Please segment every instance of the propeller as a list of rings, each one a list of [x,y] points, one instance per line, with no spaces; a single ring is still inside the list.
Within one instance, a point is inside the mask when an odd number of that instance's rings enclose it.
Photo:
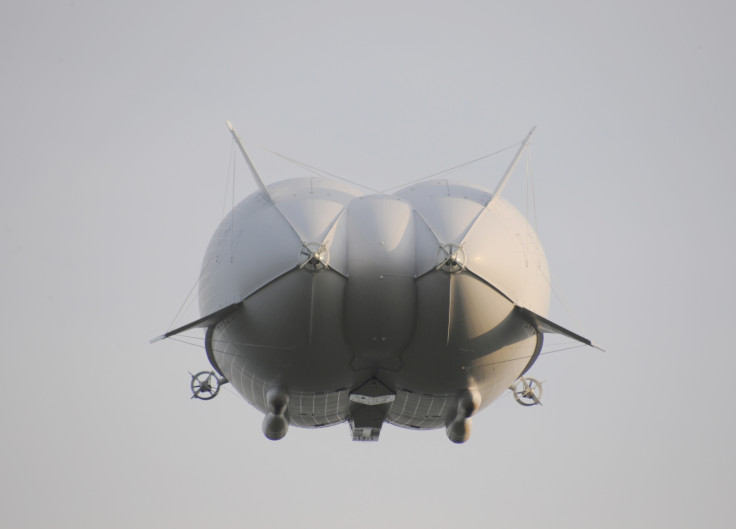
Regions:
[[[512,390],[515,400],[520,404],[524,406],[528,406],[541,405],[542,387],[542,383],[533,378],[520,377],[510,389]]]
[[[192,378],[191,383],[192,399],[206,400],[210,400],[216,396],[219,392],[221,385],[227,381],[219,379],[213,371],[202,371],[195,374],[189,373]]]

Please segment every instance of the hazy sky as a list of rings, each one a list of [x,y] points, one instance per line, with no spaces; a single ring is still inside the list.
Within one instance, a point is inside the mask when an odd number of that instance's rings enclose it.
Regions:
[[[0,141],[2,277],[3,394],[0,400],[0,514],[6,527],[309,527],[530,527],[677,528],[720,526],[733,520],[736,465],[734,450],[732,304],[736,296],[732,144],[736,119],[733,22],[736,10],[728,1],[354,1],[120,2],[4,0],[0,5]],[[208,403],[189,400],[189,372],[209,367],[202,350],[170,341],[149,346],[148,339],[166,330],[194,282],[210,236],[222,216],[233,149],[224,120],[233,120],[267,183],[308,173],[269,154],[261,145],[377,189],[390,187],[506,147],[537,124],[530,161],[539,231],[562,302],[553,302],[551,318],[593,338],[609,350],[578,349],[543,356],[530,373],[545,382],[544,407],[521,408],[507,394],[476,417],[472,439],[461,447],[448,442],[443,430],[419,433],[386,425],[377,444],[352,443],[347,425],[317,430],[291,429],[283,442],[268,442],[261,433],[261,415],[230,390]],[[458,179],[493,189],[511,155],[507,153],[454,174]],[[504,194],[526,212],[526,158]],[[256,190],[240,163],[234,174],[237,200]],[[177,322],[196,319],[196,302]]]

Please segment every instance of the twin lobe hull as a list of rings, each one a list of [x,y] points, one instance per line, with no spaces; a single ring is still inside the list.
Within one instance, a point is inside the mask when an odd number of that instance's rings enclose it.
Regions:
[[[285,426],[316,427],[350,421],[354,439],[376,439],[382,422],[422,429],[446,427],[452,441],[463,442],[469,434],[469,417],[503,393],[532,363],[541,346],[541,335],[514,307],[522,306],[544,317],[550,303],[547,264],[538,239],[522,215],[501,198],[478,188],[441,181],[426,182],[389,195],[363,195],[351,188],[325,179],[307,178],[280,182],[241,201],[217,229],[205,255],[200,282],[200,312],[206,316],[231,305],[237,307],[208,330],[207,345],[211,361],[247,401],[266,414],[263,431],[271,438],[283,437]]]

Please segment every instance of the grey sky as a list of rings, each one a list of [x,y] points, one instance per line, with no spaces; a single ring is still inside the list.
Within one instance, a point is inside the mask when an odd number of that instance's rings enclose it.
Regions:
[[[703,527],[732,521],[736,466],[731,376],[736,366],[731,337],[736,259],[732,244],[736,220],[731,153],[735,107],[733,7],[728,1],[550,2],[252,2],[34,2],[6,1],[0,4],[0,141],[2,277],[3,397],[0,401],[0,512],[7,527],[287,527],[418,527],[532,525],[547,527]],[[171,341],[149,346],[148,339],[165,331],[198,275],[201,257],[222,212],[232,149],[225,119],[233,121],[267,182],[306,174],[259,148],[259,144],[375,188],[387,188],[508,146],[538,124],[530,153],[539,228],[556,287],[571,310],[554,301],[551,317],[605,345],[608,353],[579,349],[546,355],[531,372],[546,381],[544,408],[523,409],[506,396],[477,416],[472,439],[461,447],[448,442],[443,431],[415,432],[386,426],[377,445],[351,443],[347,425],[319,430],[292,429],[281,443],[268,442],[260,432],[261,415],[229,391],[211,403],[190,402],[187,371],[208,367],[203,351]],[[461,180],[493,188],[512,155],[507,153],[454,174]],[[522,164],[504,193],[525,212],[527,176]],[[236,198],[256,191],[241,165],[236,167]],[[194,306],[178,321],[197,318]]]

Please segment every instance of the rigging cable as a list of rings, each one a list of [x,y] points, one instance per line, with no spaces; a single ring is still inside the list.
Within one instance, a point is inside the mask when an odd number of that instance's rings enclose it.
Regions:
[[[337,175],[310,165],[285,155],[274,151],[263,146],[258,146],[261,148],[269,152],[274,155],[292,163],[318,176],[322,177],[327,176],[341,180],[355,186],[360,187],[375,193],[379,193],[379,191],[370,187]]]
[[[394,190],[414,184],[430,178],[443,175],[448,174],[454,171],[475,163],[504,152],[519,145],[522,142],[516,142],[508,146],[499,150],[469,161],[463,163],[425,176],[387,189],[382,191],[384,194]]]
[[[235,141],[231,142],[231,148],[228,165],[226,172],[225,192],[223,198],[223,203],[221,220],[225,219],[225,212],[228,196],[228,190],[231,186],[230,181],[232,177],[232,191],[233,189],[232,203],[234,204],[235,180]],[[193,293],[199,284],[206,271],[210,266],[213,261],[209,261],[203,265],[197,278],[194,282],[175,315],[171,321],[168,330],[171,330],[177,320],[183,312],[189,309],[194,301]]]

